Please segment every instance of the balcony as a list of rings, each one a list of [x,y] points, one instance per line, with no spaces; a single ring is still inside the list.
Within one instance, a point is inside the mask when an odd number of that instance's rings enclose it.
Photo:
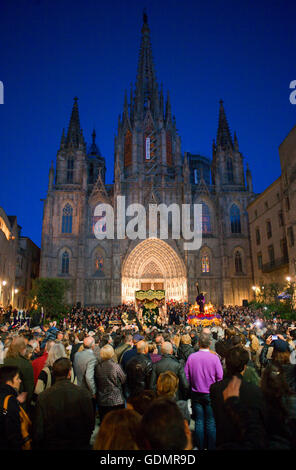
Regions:
[[[289,264],[289,259],[287,256],[283,256],[285,257],[278,258],[268,263],[263,264],[262,267],[262,272],[265,273],[271,272],[284,266]]]

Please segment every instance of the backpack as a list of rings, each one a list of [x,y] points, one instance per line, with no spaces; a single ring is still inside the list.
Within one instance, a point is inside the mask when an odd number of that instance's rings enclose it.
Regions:
[[[21,432],[23,439],[22,451],[23,450],[31,450],[32,439],[29,433],[29,429],[30,429],[32,424],[30,419],[27,414],[21,406],[19,406],[20,410],[19,409],[19,414],[21,426]],[[6,415],[8,412],[8,404],[9,398],[13,395],[7,395],[4,400],[3,405],[3,415]]]

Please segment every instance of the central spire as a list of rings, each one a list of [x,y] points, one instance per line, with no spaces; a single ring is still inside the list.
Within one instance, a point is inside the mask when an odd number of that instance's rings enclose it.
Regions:
[[[148,18],[145,10],[143,16],[142,36],[139,57],[137,76],[135,100],[136,100],[136,110],[141,113],[143,111],[150,108],[152,112],[156,112],[157,103],[155,102],[158,98],[158,90],[155,71],[152,54],[152,50],[150,38],[150,30],[148,24]]]

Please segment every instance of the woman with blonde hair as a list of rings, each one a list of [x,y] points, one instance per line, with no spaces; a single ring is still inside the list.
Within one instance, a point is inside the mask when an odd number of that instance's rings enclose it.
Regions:
[[[108,413],[104,418],[100,426],[99,431],[96,437],[93,449],[96,450],[139,450],[140,448],[138,440],[139,439],[141,416],[140,414],[133,410],[124,409],[114,410]]]
[[[183,415],[184,419],[186,419],[190,424],[190,413],[188,407],[187,401],[183,400],[176,400],[176,397],[179,386],[179,379],[174,372],[168,370],[168,371],[164,372],[160,374],[157,380],[157,395],[162,398],[169,398],[175,401]]]
[[[97,393],[96,397],[99,411],[101,423],[106,414],[112,410],[117,409],[124,408],[125,399],[123,393],[122,386],[126,380],[126,375],[119,364],[113,360],[114,354],[114,348],[109,344],[107,344],[100,349],[100,360],[97,364],[95,370],[95,380],[97,388]]]
[[[178,348],[177,355],[178,360],[183,362],[184,366],[190,354],[194,353],[195,351],[193,347],[191,342],[191,338],[189,334],[184,334],[186,335],[182,335],[180,340],[180,344]]]
[[[24,337],[20,336],[14,337],[9,346],[4,361],[4,366],[14,366],[20,368],[20,378],[21,380],[20,393],[27,392],[26,401],[22,406],[27,412],[33,394],[34,386],[34,379],[33,368],[30,360],[26,358],[26,354],[27,346],[28,341]]]

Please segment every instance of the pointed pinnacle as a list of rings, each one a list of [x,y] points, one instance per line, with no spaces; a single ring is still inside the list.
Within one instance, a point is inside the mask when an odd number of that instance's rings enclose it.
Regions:
[[[217,140],[216,138],[217,146],[219,146],[219,144],[222,148],[231,147],[233,148],[233,144],[230,131],[223,104],[223,100],[220,100],[219,118],[217,134]]]

